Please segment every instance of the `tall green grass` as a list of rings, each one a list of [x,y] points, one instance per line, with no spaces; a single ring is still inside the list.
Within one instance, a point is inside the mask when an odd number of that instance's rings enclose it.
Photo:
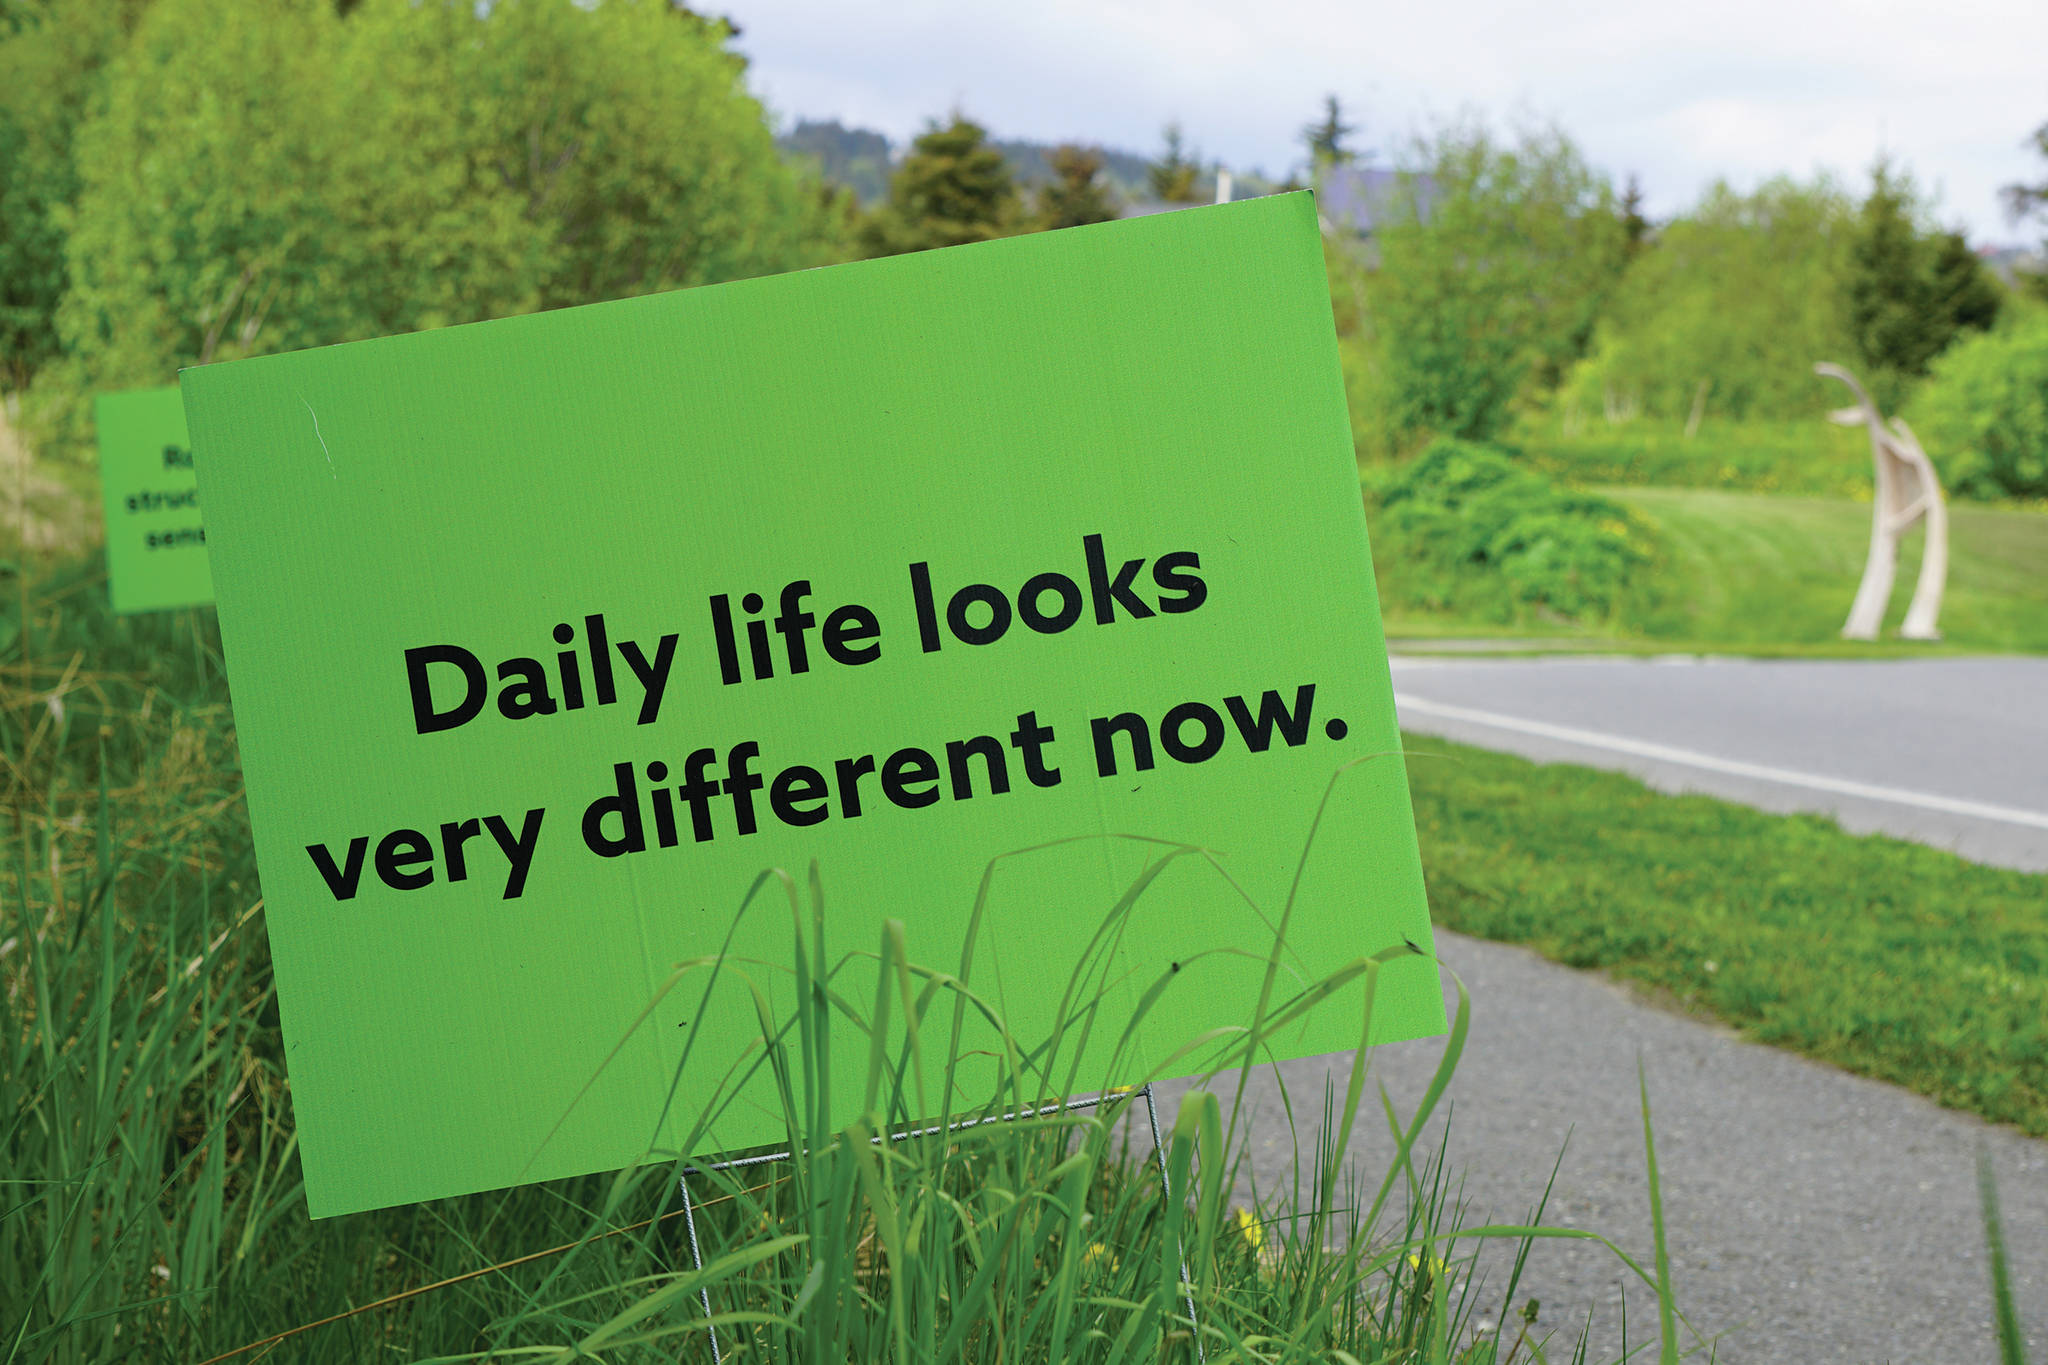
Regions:
[[[1346,1147],[1357,1117],[1376,1095],[1364,1042],[1377,976],[1400,951],[1358,960],[1303,988],[1274,969],[1238,1028],[1188,1042],[1183,1056],[1226,1054],[1166,1120],[1158,1159],[1131,1097],[893,1142],[904,1127],[1011,1115],[1101,1083],[1076,1069],[1084,1027],[1101,1013],[1108,942],[1150,884],[1150,872],[1102,914],[1102,935],[1076,961],[1071,1009],[1040,1037],[1019,1037],[976,987],[971,961],[920,963],[911,930],[894,924],[871,949],[830,962],[822,947],[827,878],[765,875],[741,913],[787,916],[788,957],[747,963],[712,954],[680,963],[672,988],[756,990],[781,973],[797,984],[793,1011],[762,1010],[757,1066],[782,1098],[789,1160],[692,1176],[701,1269],[693,1263],[678,1191],[685,1153],[658,1153],[627,1171],[324,1221],[308,1220],[218,641],[209,612],[111,618],[96,570],[78,565],[35,584],[4,583],[18,607],[0,650],[0,754],[5,754],[0,918],[0,1361],[708,1360],[712,1327],[735,1359],[1451,1361],[1488,1365],[1547,1358],[1544,1339],[1479,1331],[1482,1294],[1495,1321],[1513,1321],[1513,1277],[1497,1303],[1471,1270],[1476,1246],[1511,1241],[1517,1271],[1540,1240],[1595,1235],[1541,1222],[1462,1227],[1448,1172],[1414,1145],[1456,1067],[1469,1013],[1463,993],[1435,1082],[1414,1115],[1387,1113],[1398,1155],[1367,1179]],[[1237,1088],[1277,1033],[1309,1008],[1355,1010],[1361,1045],[1333,1075],[1320,1137],[1299,1153],[1291,1187],[1256,1199],[1239,1178],[1246,1116]],[[851,1047],[869,1060],[855,1122],[833,1125],[827,1056]],[[730,1091],[674,1097],[701,1132]],[[1127,1041],[1170,978],[1145,991],[1135,1018],[1097,1019]],[[930,1022],[951,1031],[946,1055],[924,1051]],[[1159,843],[1153,870],[1201,851]],[[1622,1257],[1670,1305],[1669,1284]],[[1666,1361],[1678,1353],[1675,1324],[1660,1339]]]
[[[2015,1306],[2002,1230],[2002,1223],[1995,1178],[1988,1151],[1980,1146],[1978,1154],[1978,1177],[1981,1211],[1986,1234],[1989,1272],[1993,1302],[1993,1319],[1999,1347],[1999,1365],[2027,1365],[2023,1334]]]

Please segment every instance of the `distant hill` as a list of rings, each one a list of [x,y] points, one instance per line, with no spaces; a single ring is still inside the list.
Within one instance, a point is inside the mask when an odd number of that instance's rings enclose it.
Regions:
[[[891,146],[886,136],[869,129],[844,127],[837,119],[823,120],[799,120],[794,129],[777,138],[777,145],[785,154],[816,159],[825,180],[851,189],[864,208],[884,199],[892,166]]]
[[[1147,181],[1149,160],[1144,156],[1126,151],[1097,146],[1104,160],[1102,179],[1123,199],[1127,201],[1149,197]],[[1005,156],[1021,186],[1034,187],[1054,178],[1045,156],[1059,144],[1007,139],[991,139],[991,144]]]
[[[863,206],[870,206],[886,197],[888,179],[893,168],[894,150],[885,135],[870,129],[846,127],[837,120],[802,120],[776,141],[786,154],[815,158],[826,180],[850,188]],[[1103,180],[1126,202],[1148,199],[1147,158],[1137,153],[1100,147],[1104,160]],[[1018,139],[991,139],[991,144],[1007,159],[1020,186],[1032,188],[1053,178],[1045,157],[1057,144]]]

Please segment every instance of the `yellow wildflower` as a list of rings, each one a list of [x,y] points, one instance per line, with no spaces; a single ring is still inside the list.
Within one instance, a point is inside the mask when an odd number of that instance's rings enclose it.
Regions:
[[[1440,1282],[1446,1278],[1449,1268],[1447,1260],[1440,1257],[1430,1256],[1427,1273],[1430,1280],[1434,1282]],[[1409,1265],[1419,1273],[1424,1269],[1419,1252],[1410,1252],[1407,1258]]]

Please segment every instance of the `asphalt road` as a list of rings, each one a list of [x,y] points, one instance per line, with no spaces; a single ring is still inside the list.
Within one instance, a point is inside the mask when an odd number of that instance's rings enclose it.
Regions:
[[[1553,964],[1524,949],[1439,933],[1439,953],[1472,992],[1472,1029],[1446,1104],[1418,1144],[1432,1151],[1448,1117],[1447,1168],[1461,1175],[1465,1225],[1525,1222],[1560,1151],[1564,1158],[1544,1220],[1604,1233],[1647,1268],[1654,1253],[1636,1068],[1641,1059],[1651,1101],[1674,1285],[1679,1307],[1725,1365],[1864,1365],[1876,1362],[1981,1365],[1998,1359],[1974,1166],[1980,1143],[1992,1154],[2017,1300],[2033,1360],[2048,1354],[2048,1143],[1939,1107],[1915,1094],[1737,1037],[1732,1031],[1658,1008],[1605,979]],[[1656,1359],[1656,1300],[1609,1252],[1593,1244],[1538,1242],[1512,1307],[1540,1300],[1539,1328],[1556,1330],[1548,1356],[1563,1361],[1590,1315],[1594,1362],[1620,1359],[1625,1306],[1629,1345]],[[1259,1116],[1248,1156],[1261,1190],[1282,1189],[1293,1151],[1270,1072],[1250,1094]],[[1372,1067],[1404,1118],[1412,1113],[1442,1054],[1441,1039],[1380,1047]],[[1279,1067],[1298,1114],[1319,1114],[1326,1077],[1342,1092],[1349,1057],[1306,1059]],[[1382,1113],[1369,1097],[1354,1132],[1354,1166],[1376,1183],[1393,1149]],[[1480,1258],[1482,1318],[1498,1318],[1510,1251],[1503,1245]],[[1181,1086],[1160,1086],[1162,1123],[1170,1123]]]
[[[1883,661],[1566,658],[1487,660],[1396,657],[1394,679],[1403,728],[1532,757],[1628,771],[1661,790],[1703,792],[1770,810],[1825,812],[1855,832],[1882,832],[1947,848],[1975,861],[2048,872],[2048,658],[1995,658]]]

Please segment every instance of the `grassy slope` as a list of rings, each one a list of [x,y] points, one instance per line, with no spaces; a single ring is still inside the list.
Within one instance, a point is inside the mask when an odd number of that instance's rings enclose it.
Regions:
[[[1764,1039],[2039,1134],[2048,1133],[2048,878],[1979,866],[1931,848],[1878,836],[1858,837],[1819,817],[1770,815],[1704,797],[1659,795],[1626,776],[1527,761],[1417,736],[1412,751],[1448,757],[1412,759],[1410,775],[1434,918],[1446,928],[1529,945],[1568,965],[1601,968],[1660,989]]]
[[[1692,490],[1639,488],[1605,490],[1657,520],[1672,551],[1668,574],[1686,590],[1687,605],[1667,629],[1675,637],[1745,644],[1825,642],[1837,635],[1860,576],[1868,546],[1871,508],[1845,500]],[[1947,643],[1967,648],[2048,650],[2048,514],[1960,505],[1951,508],[1951,566],[1941,619]],[[1904,546],[1886,626],[1892,629],[1903,616],[1919,569],[1923,538],[1915,533]]]
[[[1869,536],[1870,505],[1839,499],[1689,489],[1629,487],[1600,490],[1650,515],[1663,529],[1669,552],[1659,571],[1667,604],[1652,632],[1636,639],[1660,646],[1779,652],[1918,654],[1930,652],[2048,651],[2048,513],[1964,505],[1951,508],[1951,568],[1941,620],[1946,639],[1941,646],[1884,644],[1877,648],[1841,643],[1837,635],[1860,576]],[[1604,647],[1631,643],[1596,630],[1554,624],[1503,628],[1440,617],[1391,615],[1387,623],[1390,636],[1421,638],[1459,633],[1577,639]],[[1922,541],[1916,533],[1905,546],[1886,625],[1895,630],[1913,590]]]

